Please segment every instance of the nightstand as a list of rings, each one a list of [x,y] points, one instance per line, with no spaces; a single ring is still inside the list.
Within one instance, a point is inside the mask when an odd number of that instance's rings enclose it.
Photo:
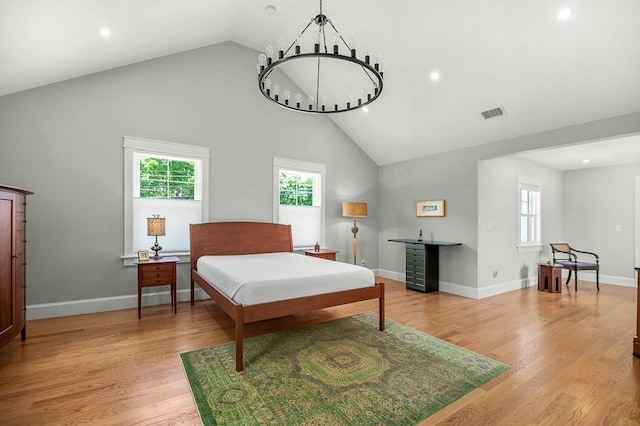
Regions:
[[[141,304],[142,288],[154,286],[167,285],[171,285],[171,305],[174,310],[174,314],[177,314],[177,263],[180,259],[175,256],[168,256],[157,260],[151,259],[147,261],[142,261],[137,263],[138,269],[138,318],[141,319]]]
[[[308,250],[304,250],[304,255],[320,258],[329,260],[336,261],[336,254],[339,252],[334,250],[328,249],[321,249],[318,251],[312,249]]]

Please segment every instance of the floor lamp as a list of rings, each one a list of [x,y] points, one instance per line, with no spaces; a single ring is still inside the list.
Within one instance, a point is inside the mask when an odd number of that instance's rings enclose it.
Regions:
[[[353,251],[353,261],[354,265],[357,264],[356,261],[358,245],[357,234],[358,231],[357,220],[358,217],[367,217],[367,203],[361,202],[342,202],[342,215],[345,217],[353,217],[353,224],[351,228],[351,232],[353,233],[352,247]]]

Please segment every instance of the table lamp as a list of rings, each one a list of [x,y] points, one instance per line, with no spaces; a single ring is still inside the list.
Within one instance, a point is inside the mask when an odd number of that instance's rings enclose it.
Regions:
[[[161,218],[159,214],[153,214],[151,218],[147,218],[147,236],[155,236],[155,244],[150,249],[156,253],[151,258],[157,260],[161,258],[158,253],[162,248],[158,243],[158,236],[165,236],[165,218]]]

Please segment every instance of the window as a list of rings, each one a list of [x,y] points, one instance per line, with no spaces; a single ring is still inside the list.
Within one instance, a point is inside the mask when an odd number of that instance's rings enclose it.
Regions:
[[[324,242],[324,225],[325,219],[324,196],[324,178],[326,166],[322,164],[277,158],[273,159],[274,212],[273,210],[274,222],[292,225],[293,244],[295,248],[313,247],[317,241],[322,246]]]
[[[159,243],[163,248],[162,252],[186,255],[189,251],[189,224],[208,220],[208,178],[209,148],[134,138],[124,137],[124,180],[125,184],[124,197],[125,248],[124,253],[125,264],[131,264],[136,252],[140,250],[149,250],[153,243],[152,237],[147,236],[146,219],[155,213],[166,219],[166,235],[159,238]]]
[[[518,247],[519,251],[535,251],[541,249],[541,187],[540,183],[532,179],[518,176]]]

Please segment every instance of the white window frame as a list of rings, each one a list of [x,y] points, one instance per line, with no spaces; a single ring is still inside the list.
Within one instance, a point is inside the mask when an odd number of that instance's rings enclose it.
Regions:
[[[320,174],[321,178],[320,189],[320,194],[314,193],[314,206],[319,202],[320,208],[320,234],[318,242],[323,247],[325,243],[326,189],[326,164],[274,157],[273,162],[273,223],[279,223],[280,193],[279,181],[281,170],[287,170],[296,171],[304,173],[311,173]],[[297,250],[310,248],[310,246],[294,247]]]
[[[517,179],[517,249],[518,253],[541,251],[542,247],[541,237],[542,235],[542,185],[540,181],[536,179],[519,175]],[[537,193],[536,197],[536,211],[532,214],[527,215],[529,224],[532,219],[534,221],[535,233],[533,241],[521,242],[522,228],[522,214],[521,210],[522,206],[522,191]]]
[[[134,159],[135,153],[142,153],[163,156],[171,156],[201,160],[202,166],[201,174],[202,178],[201,199],[201,217],[203,222],[209,220],[209,169],[210,149],[205,147],[146,139],[127,136],[123,136],[124,158],[124,253],[121,257],[125,266],[132,266],[137,258],[137,253],[134,252],[133,243],[133,208],[135,168]],[[166,255],[174,255],[179,257],[181,262],[189,262],[189,252],[180,252],[172,253],[162,252]]]

